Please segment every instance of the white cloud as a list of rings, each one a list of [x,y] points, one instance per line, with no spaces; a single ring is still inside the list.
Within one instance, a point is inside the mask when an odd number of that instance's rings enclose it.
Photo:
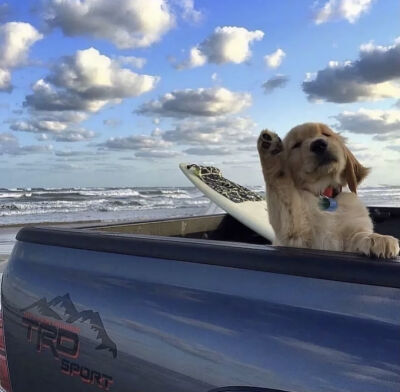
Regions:
[[[258,41],[262,39],[265,34],[260,30],[250,31],[242,27],[228,26],[217,27],[209,37],[201,43],[191,48],[189,59],[177,65],[177,69],[192,68],[202,66],[207,62],[211,63],[220,64],[231,62],[237,64],[243,63],[251,57],[251,53],[250,46],[253,41]]]
[[[308,100],[325,100],[331,102],[341,103],[390,98],[398,98],[400,95],[400,69],[399,65],[400,59],[400,38],[395,40],[393,45],[385,46],[377,46],[372,43],[362,45],[360,49],[359,59],[355,61],[348,61],[341,63],[334,61],[329,62],[328,66],[314,74],[314,80],[309,77],[302,84],[303,90],[308,96]]]
[[[280,47],[276,51],[268,55],[264,56],[264,60],[266,65],[271,68],[278,68],[281,64],[286,54]]]
[[[152,150],[156,150],[160,151],[172,146],[172,143],[163,140],[157,137],[153,137],[148,135],[134,135],[126,137],[114,137],[110,138],[105,142],[98,145],[101,148],[113,150],[143,150],[147,149]]]
[[[51,73],[44,79],[38,80],[33,86],[33,94],[26,97],[25,105],[35,110],[59,111],[68,110],[95,112],[99,110],[105,105],[110,102],[140,95],[153,89],[160,78],[154,76],[138,74],[126,68],[121,68],[117,62],[102,54],[95,48],[77,51],[75,55],[65,57],[53,67]]]
[[[116,104],[127,98],[135,97],[149,91],[154,88],[160,78],[154,76],[138,74],[127,68],[121,68],[120,63],[100,53],[97,49],[90,48],[85,50],[79,50],[73,55],[64,57],[54,64],[46,77],[35,82],[32,87],[32,93],[26,96],[24,106],[30,109],[30,118],[22,120],[13,121],[11,126],[12,130],[39,133],[47,133],[56,141],[71,142],[89,140],[96,136],[93,132],[76,125],[87,118],[89,114],[97,112],[109,103]]]
[[[63,111],[80,111],[95,112],[101,109],[107,102],[106,100],[94,100],[86,99],[80,96],[75,92],[68,89],[56,89],[55,86],[43,79],[40,79],[34,83],[32,87],[33,94],[28,94],[25,98],[24,106],[25,106],[35,111],[54,111],[58,112]]]
[[[53,151],[53,146],[51,145],[29,145],[25,146],[20,146],[17,155],[28,154],[30,153],[33,154],[49,153]]]
[[[68,127],[67,123],[55,120],[39,119],[33,119],[31,120],[19,120],[12,122],[10,128],[15,131],[29,132],[36,133],[59,133],[64,131]]]
[[[176,151],[164,150],[155,150],[149,149],[151,150],[140,150],[134,153],[136,157],[145,158],[170,158],[178,156],[182,154]]]
[[[393,151],[400,152],[400,138],[390,139],[384,138],[386,139],[380,140],[382,139],[378,139],[376,140],[383,141],[390,141],[390,145],[386,146],[386,148]],[[400,163],[400,159],[398,156],[396,160],[399,164]]]
[[[251,97],[250,93],[233,92],[225,88],[201,88],[195,89],[176,90],[163,96],[157,100],[153,100],[140,106],[136,113],[142,114],[170,117],[206,116],[211,117],[238,112],[251,105]]]
[[[49,138],[47,134],[45,133],[40,133],[36,138],[36,140],[40,141],[43,142],[41,141],[45,141],[49,140]]]
[[[198,47],[194,47],[190,49],[190,52],[189,59],[181,63],[176,66],[177,69],[182,69],[193,68],[202,66],[207,63],[207,58],[201,51]]]
[[[12,90],[11,79],[11,74],[9,70],[7,69],[0,68],[0,91],[6,91],[10,92]]]
[[[0,133],[0,155],[1,155],[15,149],[16,146],[18,146],[18,141],[16,137],[10,133]]]
[[[113,137],[97,145],[100,150],[127,151],[133,151],[136,158],[169,158],[178,156],[182,154],[174,149],[178,146],[184,146],[185,148],[183,152],[192,155],[225,155],[234,154],[237,146],[252,145],[252,151],[256,151],[256,140],[257,136],[254,132],[255,124],[249,117],[212,117],[210,118],[194,118],[179,120],[173,130],[163,131],[157,128],[149,135],[133,135],[125,137]]]
[[[162,130],[158,127],[157,127],[151,132],[151,136],[158,137],[160,137],[162,134]]]
[[[336,127],[337,129],[354,133],[365,134],[370,134],[381,135],[396,132],[398,138],[400,135],[400,110],[394,110],[365,109],[361,108],[356,112],[345,111],[333,117],[339,122]]]
[[[53,153],[58,157],[85,157],[94,155],[95,157],[96,153],[90,151],[70,150],[57,150]]]
[[[255,165],[259,165],[259,160],[253,159],[255,160],[245,160],[247,161],[240,159],[235,159],[231,160],[228,160],[220,162],[224,165],[236,166],[251,167]]]
[[[40,141],[47,140],[51,138],[56,141],[69,142],[74,142],[87,141],[92,139],[96,136],[95,132],[86,129],[81,127],[77,127],[72,123],[68,121],[62,121],[58,118],[48,117],[31,118],[26,120],[20,120],[12,121],[10,127],[14,131],[36,133]]]
[[[247,145],[240,146],[236,149],[239,151],[248,152],[256,152],[255,147],[255,141],[254,139],[254,143]],[[258,158],[258,155],[257,156]]]
[[[26,63],[29,50],[32,45],[37,41],[43,38],[43,35],[38,32],[33,26],[28,23],[18,22],[9,22],[0,26],[0,91],[11,91],[12,87],[11,82],[11,70]]]
[[[364,153],[368,151],[369,147],[367,144],[350,142],[351,143],[346,143],[348,148],[354,153],[362,152]]]
[[[201,146],[199,147],[194,147],[184,150],[185,153],[192,155],[228,155],[232,153],[232,151],[228,148],[220,146],[215,147]]]
[[[268,94],[272,93],[276,88],[281,88],[285,87],[289,80],[289,79],[286,75],[277,75],[273,77],[272,77],[262,84],[265,93]]]
[[[176,124],[175,129],[166,131],[162,133],[162,138],[167,141],[185,145],[228,145],[237,144],[242,145],[248,143],[255,142],[253,147],[255,150],[256,136],[253,132],[255,125],[254,121],[247,117],[214,117],[205,119],[186,119]]]
[[[97,101],[119,99],[138,96],[153,89],[159,78],[153,76],[137,74],[126,68],[121,68],[118,64],[108,57],[101,54],[96,48],[90,48],[86,50],[78,50],[74,56],[65,57],[64,60],[55,66],[52,73],[46,79],[57,87],[64,88],[76,93],[85,99],[90,100]]]
[[[133,67],[139,69],[143,68],[147,61],[145,58],[138,57],[132,56],[117,56],[116,61],[121,65],[125,65]]]
[[[324,5],[316,14],[314,20],[316,24],[320,24],[335,20],[345,19],[351,23],[355,23],[363,13],[366,13],[369,9],[372,3],[372,0],[328,0]]]
[[[173,0],[182,10],[182,17],[184,20],[191,21],[197,23],[201,21],[203,17],[201,11],[195,9],[194,4],[194,0]]]
[[[13,135],[9,133],[0,133],[0,155],[6,154],[11,155],[18,155],[48,153],[52,151],[53,147],[50,145],[33,145],[21,146],[17,138]]]
[[[203,42],[200,46],[201,51],[207,56],[209,62],[219,64],[228,62],[241,63],[247,60],[252,55],[249,47],[252,42],[261,40],[265,34],[260,30],[250,31],[242,27],[228,26],[224,27],[217,27],[212,35]]]
[[[43,15],[47,25],[53,28],[60,27],[66,36],[91,36],[97,38],[109,40],[120,49],[147,47],[160,40],[162,36],[175,25],[175,18],[168,5],[167,0],[48,0],[43,4]]]
[[[94,131],[88,130],[84,128],[75,128],[77,129],[72,129],[67,132],[60,133],[56,135],[55,134],[54,140],[60,142],[80,142],[87,141],[91,140],[96,137],[96,133]]]

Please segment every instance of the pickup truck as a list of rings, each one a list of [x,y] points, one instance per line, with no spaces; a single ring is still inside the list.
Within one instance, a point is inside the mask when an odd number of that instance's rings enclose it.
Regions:
[[[3,391],[22,392],[52,391],[187,392],[399,392],[400,386],[400,260],[377,260],[354,254],[272,246],[228,215],[221,215],[75,228],[27,227],[20,231],[2,281],[2,319],[0,331],[0,378]],[[400,236],[400,208],[370,208],[377,232]]]

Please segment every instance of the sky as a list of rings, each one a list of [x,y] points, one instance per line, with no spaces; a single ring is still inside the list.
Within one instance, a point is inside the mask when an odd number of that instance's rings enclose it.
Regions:
[[[257,136],[262,129],[268,128],[283,137],[292,127],[305,122],[323,122],[347,138],[347,143],[361,163],[373,169],[364,185],[400,185],[400,3],[396,0],[132,0],[15,0],[0,3],[0,187],[182,186],[189,184],[178,168],[179,162],[207,164],[221,168],[225,176],[246,185],[259,185],[263,183],[256,147]]]

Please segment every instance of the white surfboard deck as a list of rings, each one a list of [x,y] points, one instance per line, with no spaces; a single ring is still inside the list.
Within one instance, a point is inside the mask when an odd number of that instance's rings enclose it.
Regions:
[[[207,168],[204,166],[192,164],[180,163],[180,168],[185,175],[202,193],[221,208],[240,222],[251,229],[258,234],[272,242],[275,237],[274,231],[269,221],[266,201],[254,192],[244,187],[227,180],[221,176],[221,185],[215,186],[217,182],[211,181],[209,186],[205,181],[206,175],[199,175],[200,168]],[[222,194],[223,191],[233,190],[233,195],[228,198],[226,194]],[[232,187],[224,187],[223,182],[224,180],[229,182]],[[240,192],[240,195],[235,194],[235,185]],[[219,190],[213,189],[211,186]],[[217,170],[217,168],[211,168]]]

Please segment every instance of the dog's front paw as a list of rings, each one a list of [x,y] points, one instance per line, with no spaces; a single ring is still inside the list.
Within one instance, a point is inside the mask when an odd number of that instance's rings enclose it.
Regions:
[[[394,237],[388,235],[384,235],[373,233],[367,237],[367,241],[364,242],[363,250],[361,249],[362,253],[371,256],[381,258],[394,258],[399,255],[399,240]]]
[[[257,144],[259,154],[263,154],[268,153],[272,155],[275,155],[279,153],[283,150],[283,146],[282,141],[279,136],[275,133],[271,132],[267,130],[263,130],[260,134]]]

